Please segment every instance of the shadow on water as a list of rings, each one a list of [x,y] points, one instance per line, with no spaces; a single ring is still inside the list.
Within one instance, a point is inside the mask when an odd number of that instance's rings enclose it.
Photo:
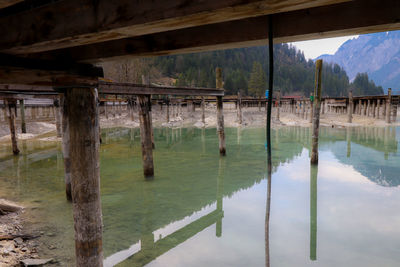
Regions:
[[[174,129],[164,128],[155,130],[154,135],[156,146],[154,153],[156,172],[154,181],[146,181],[142,175],[140,143],[140,134],[138,129],[115,128],[102,130],[103,143],[100,150],[102,203],[104,222],[105,266],[144,266],[177,249],[180,245],[189,243],[193,240],[208,240],[203,245],[216,246],[222,242],[231,242],[232,237],[223,233],[230,233],[234,219],[226,219],[225,208],[237,196],[266,182],[264,231],[265,237],[265,265],[269,267],[274,251],[271,247],[270,238],[271,204],[272,186],[280,181],[272,177],[278,170],[302,157],[304,151],[310,148],[310,128],[286,127],[272,131],[272,157],[267,157],[264,143],[265,129],[226,129],[227,147],[229,154],[225,159],[218,156],[218,140],[214,129]],[[61,261],[70,262],[73,255],[73,232],[70,205],[64,200],[63,165],[58,143],[37,141],[21,142],[22,151],[20,157],[9,157],[10,147],[0,144],[0,187],[7,191],[7,197],[33,206],[35,210],[28,210],[29,214],[36,214],[33,221],[45,229],[58,232],[56,236],[46,240],[57,244],[57,251],[52,251],[48,254],[62,254]],[[354,169],[379,186],[392,187],[399,185],[396,127],[382,128],[356,128],[342,129],[322,128],[320,136],[320,150],[329,152],[341,163],[351,165]],[[318,169],[312,166],[310,170],[310,260],[314,262],[317,258],[317,183]],[[216,225],[212,237],[208,235],[212,225]],[[253,205],[243,200],[248,210]],[[275,194],[275,202],[280,197]],[[198,266],[207,262],[202,260]]]

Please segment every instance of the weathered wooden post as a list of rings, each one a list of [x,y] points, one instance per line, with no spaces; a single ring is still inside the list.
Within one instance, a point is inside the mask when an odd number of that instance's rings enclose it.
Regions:
[[[280,119],[280,104],[281,92],[279,91],[277,91],[277,103],[276,110],[277,108],[276,118],[278,122]]]
[[[237,102],[238,110],[238,115],[237,113],[238,119],[238,123],[241,125],[243,122],[242,104],[242,101],[241,94],[242,93],[238,92],[238,104]]]
[[[16,130],[15,124],[16,110],[16,100],[7,99],[6,102],[8,110],[8,115],[9,125],[11,137],[12,147],[13,153],[14,155],[18,155],[20,151],[18,148]]]
[[[349,96],[348,113],[348,118],[347,122],[350,123],[352,123],[353,111],[353,95],[351,90],[349,90]]]
[[[24,100],[22,99],[20,100],[19,101],[20,106],[21,122],[21,131],[22,133],[26,133],[27,132],[26,130],[25,113]]]
[[[222,96],[217,96],[217,128],[219,139],[219,147],[220,155],[225,156],[226,154],[226,148],[225,139],[224,126],[223,105],[223,101]],[[222,73],[222,69],[218,67],[217,69],[216,67],[216,88],[221,89],[223,89]]]
[[[378,99],[377,102],[377,106],[376,115],[377,119],[380,119],[380,113],[381,99]]]
[[[62,132],[61,125],[62,123],[60,107],[60,102],[59,98],[55,98],[57,99],[54,99],[53,104],[56,110],[55,111],[56,130],[57,137],[61,137],[62,136]]]
[[[314,103],[313,122],[312,145],[311,164],[318,164],[318,145],[319,129],[320,107],[321,94],[321,90],[322,64],[323,64],[322,60],[317,60],[316,63],[315,84],[314,96],[315,95]]]
[[[66,108],[68,112],[68,119],[70,143],[71,182],[73,214],[74,219],[75,239],[76,267],[91,266],[103,266],[102,231],[102,216],[100,196],[99,144],[99,129],[98,125],[99,121],[97,109],[97,101],[95,93],[95,89],[81,88],[67,89],[65,94]]]
[[[390,123],[391,121],[391,88],[389,88],[388,91],[388,96],[386,100],[386,123]]]
[[[367,101],[367,107],[366,116],[369,117],[370,115],[371,107],[371,103],[369,98]]]
[[[395,122],[396,124],[397,118],[397,109],[398,105],[394,105],[393,108],[393,122]]]
[[[310,115],[309,122],[311,123],[313,122],[313,118],[314,102],[314,94],[312,93],[310,93]]]
[[[372,115],[374,119],[376,116],[376,103],[374,100],[372,103]]]
[[[202,97],[201,103],[202,117],[202,121],[204,127],[205,125],[205,99],[203,95]]]
[[[151,139],[152,132],[151,127],[152,129],[152,124],[149,113],[150,113],[150,109],[149,104],[151,103],[149,100],[151,95],[139,95],[137,99],[138,99],[139,114],[140,123],[141,145],[142,149],[143,171],[145,177],[154,177],[153,153],[152,138]]]
[[[69,124],[69,120],[67,102],[64,95],[60,95],[60,104],[62,116],[62,150],[64,162],[64,173],[65,187],[66,197],[68,201],[72,201],[71,184],[71,172],[70,149],[70,141]]]
[[[167,108],[166,117],[167,123],[171,122],[170,121],[170,101],[169,96],[167,96],[166,101],[166,110]]]

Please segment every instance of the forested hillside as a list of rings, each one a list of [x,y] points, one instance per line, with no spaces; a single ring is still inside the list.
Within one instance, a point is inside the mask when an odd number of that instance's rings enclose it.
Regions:
[[[130,81],[128,77],[140,77],[137,72],[150,73],[154,81],[162,77],[170,77],[175,81],[175,85],[205,87],[215,87],[215,67],[223,67],[224,85],[227,95],[235,94],[240,90],[243,95],[263,96],[268,78],[268,46],[259,47],[245,48],[171,56],[165,56],[149,59],[135,60],[123,63],[124,67],[117,64],[105,68],[111,78],[121,81],[121,73]],[[285,95],[298,95],[309,96],[314,87],[315,63],[311,60],[306,60],[303,53],[294,47],[287,44],[276,44],[274,48],[275,65],[274,86],[275,90],[280,90]],[[324,96],[347,96],[349,88],[356,89],[354,94],[382,94],[382,88],[378,88],[367,79],[368,83],[349,84],[349,79],[345,71],[338,64],[324,64],[322,82]],[[125,69],[134,69],[137,73],[128,73]],[[113,69],[120,69],[112,73]]]

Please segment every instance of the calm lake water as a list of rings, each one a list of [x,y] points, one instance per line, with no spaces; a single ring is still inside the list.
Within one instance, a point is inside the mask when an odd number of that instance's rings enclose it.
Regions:
[[[155,129],[155,179],[147,182],[142,175],[140,137],[138,129],[103,129],[103,143],[101,147],[101,186],[104,229],[103,243],[106,266],[264,266],[268,256],[272,266],[386,266],[400,266],[400,171],[398,147],[399,129],[385,128],[321,129],[319,167],[311,169],[309,164],[310,128],[284,127],[273,131],[271,196],[269,252],[265,245],[267,186],[267,161],[264,129],[226,129],[227,143],[227,157],[221,159],[218,154],[218,141],[215,129]],[[12,158],[9,144],[0,144],[0,196],[30,205],[25,215],[43,234],[40,240],[47,244],[40,249],[47,256],[56,258],[63,266],[73,266],[74,244],[71,205],[64,199],[63,164],[59,143],[37,141],[20,141],[22,155],[18,158]]]

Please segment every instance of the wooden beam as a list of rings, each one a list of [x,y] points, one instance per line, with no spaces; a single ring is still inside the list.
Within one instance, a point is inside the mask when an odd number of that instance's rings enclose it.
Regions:
[[[77,85],[94,85],[98,83],[98,78],[103,76],[103,71],[101,67],[96,67],[92,65],[88,64],[58,62],[54,61],[22,58],[4,54],[0,54],[0,84],[15,84],[20,83],[30,85],[50,85],[54,86]]]
[[[57,1],[22,12],[6,14],[0,17],[0,25],[8,25],[0,29],[0,50],[12,54],[31,53],[81,45],[92,43],[166,31],[258,16],[343,2],[351,0],[227,0],[217,1],[213,0],[191,1],[182,0],[170,1],[159,0],[143,1],[120,0],[116,1],[100,0],[96,1],[88,0],[64,0]]]
[[[24,0],[0,0],[0,9],[8,7],[23,1]]]
[[[94,62],[112,59],[129,55],[134,56],[154,56],[187,53],[262,45],[267,45],[268,27],[268,16],[260,16],[251,18],[193,27],[123,39],[103,42],[30,55],[29,56],[47,59],[60,60],[70,59],[75,61]],[[400,29],[400,2],[396,0],[358,0],[350,2],[283,13],[273,14],[274,42],[278,43],[300,41],[315,39],[377,32]]]
[[[176,95],[199,96],[224,96],[224,91],[220,89],[212,88],[199,88],[179,87],[159,86],[145,85],[126,83],[112,83],[104,82],[100,81],[98,87],[100,94],[111,94],[134,95]]]

